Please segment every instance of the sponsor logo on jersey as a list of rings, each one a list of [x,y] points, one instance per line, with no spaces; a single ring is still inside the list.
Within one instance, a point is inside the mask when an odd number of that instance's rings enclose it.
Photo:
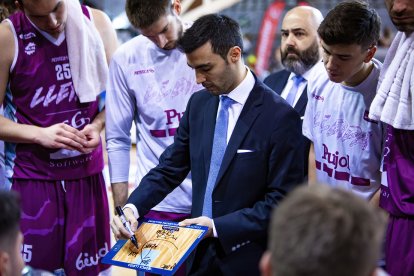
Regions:
[[[179,124],[179,122],[184,112],[180,112],[174,109],[169,109],[171,110],[164,110],[166,117],[167,121],[166,125]],[[156,129],[150,130],[151,135],[154,137],[159,138],[163,138],[171,136],[174,136],[177,130],[177,127],[171,127],[171,126],[164,129]]]
[[[324,101],[324,97],[322,96],[316,95],[315,93],[311,93],[313,94],[311,95],[314,99],[319,100],[323,102]]]
[[[51,62],[54,63],[61,62],[65,62],[69,60],[67,55],[65,56],[60,56],[51,58]]]
[[[30,32],[26,34],[20,34],[19,37],[21,40],[26,40],[30,39],[37,36],[36,35],[36,34],[32,32]]]
[[[148,69],[135,70],[134,72],[134,75],[139,75],[151,73],[153,73],[156,71],[152,68],[150,68]]]
[[[36,44],[32,42],[30,42],[25,48],[25,53],[28,55],[32,55],[36,50]]]

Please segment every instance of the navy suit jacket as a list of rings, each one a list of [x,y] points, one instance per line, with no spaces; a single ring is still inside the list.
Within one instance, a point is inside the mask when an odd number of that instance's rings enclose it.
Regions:
[[[190,274],[199,275],[215,275],[219,271],[224,275],[258,275],[259,260],[267,245],[268,227],[272,209],[276,205],[295,187],[303,181],[303,161],[300,119],[298,114],[278,95],[257,79],[255,85],[245,104],[229,141],[212,195],[212,212],[218,238],[207,238],[200,243],[192,257]],[[191,170],[193,187],[192,210],[192,217],[198,217],[202,215],[204,197],[209,169],[219,97],[213,95],[205,90],[196,93],[191,97],[176,133],[174,143],[166,149],[160,158],[160,163],[145,176],[138,187],[129,197],[128,202],[136,206],[140,215],[143,216],[169,193],[180,184]],[[248,150],[252,152],[238,152],[239,149]]]
[[[280,95],[283,91],[288,81],[291,71],[283,70],[278,72],[270,74],[263,82],[273,90]],[[294,108],[300,115],[302,119],[304,116],[308,99],[307,94],[307,85],[304,90],[294,107]],[[310,141],[307,137],[303,136],[304,160],[304,168],[305,178],[307,178],[308,172],[308,164],[310,145]],[[300,121],[303,122],[303,120]]]

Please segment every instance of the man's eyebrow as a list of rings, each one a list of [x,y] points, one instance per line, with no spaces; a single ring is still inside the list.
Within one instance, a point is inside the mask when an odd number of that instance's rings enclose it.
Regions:
[[[291,29],[281,29],[281,32],[290,32],[288,31],[294,32],[301,31],[305,31],[305,29],[301,28],[295,28]]]
[[[202,64],[195,66],[194,67],[188,63],[187,63],[189,67],[193,68],[194,69],[201,69],[207,67],[209,67],[211,64],[210,63]]]
[[[328,51],[322,44],[321,46],[325,52],[329,53],[330,55],[330,51]]]

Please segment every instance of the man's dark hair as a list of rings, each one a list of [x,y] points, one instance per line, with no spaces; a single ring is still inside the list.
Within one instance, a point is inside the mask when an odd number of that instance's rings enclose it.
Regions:
[[[129,20],[134,27],[139,29],[148,27],[157,21],[161,16],[165,15],[169,12],[172,12],[172,5],[171,0],[127,0],[125,6],[126,13]]]
[[[16,5],[14,0],[0,0],[0,21],[1,21],[5,19],[15,12],[17,9]]]
[[[8,9],[0,4],[0,22],[9,17],[9,13]]]
[[[331,10],[330,10],[318,29],[318,33],[323,42],[328,45],[343,44],[347,45],[354,44],[360,45],[363,49],[367,49],[372,46],[377,44],[380,34],[381,21],[378,13],[365,2],[361,1],[346,1],[338,4]]]
[[[230,49],[235,46],[240,47],[243,53],[243,42],[240,27],[236,21],[224,15],[214,14],[210,14],[202,17],[195,21],[193,25],[186,31],[185,31],[183,36],[178,42],[178,46],[186,53],[191,53],[209,41],[211,44],[213,53],[220,55],[225,60],[227,60],[227,55]]]
[[[0,191],[0,250],[7,250],[14,243],[17,236],[19,232],[20,212],[20,202],[18,197],[15,192],[7,191]]]
[[[271,254],[271,264],[273,275],[294,276],[316,275],[321,276],[363,276],[370,275],[376,268],[376,263],[380,256],[382,241],[386,223],[385,216],[379,208],[371,205],[363,199],[345,190],[331,188],[326,185],[319,184],[315,186],[304,186],[293,191],[275,210],[272,217],[269,246]]]

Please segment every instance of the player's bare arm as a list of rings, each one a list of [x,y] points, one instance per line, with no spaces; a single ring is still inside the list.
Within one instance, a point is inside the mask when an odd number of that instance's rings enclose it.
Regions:
[[[35,126],[16,123],[0,115],[0,139],[11,142],[20,143],[36,143],[48,148],[62,148],[82,151],[87,143],[86,136],[76,129],[68,125],[62,123],[51,126],[47,128],[42,128]],[[0,104],[3,104],[4,99],[9,77],[10,70],[15,53],[15,45],[13,33],[10,26],[7,22],[0,23],[0,49],[2,49],[0,56]]]

